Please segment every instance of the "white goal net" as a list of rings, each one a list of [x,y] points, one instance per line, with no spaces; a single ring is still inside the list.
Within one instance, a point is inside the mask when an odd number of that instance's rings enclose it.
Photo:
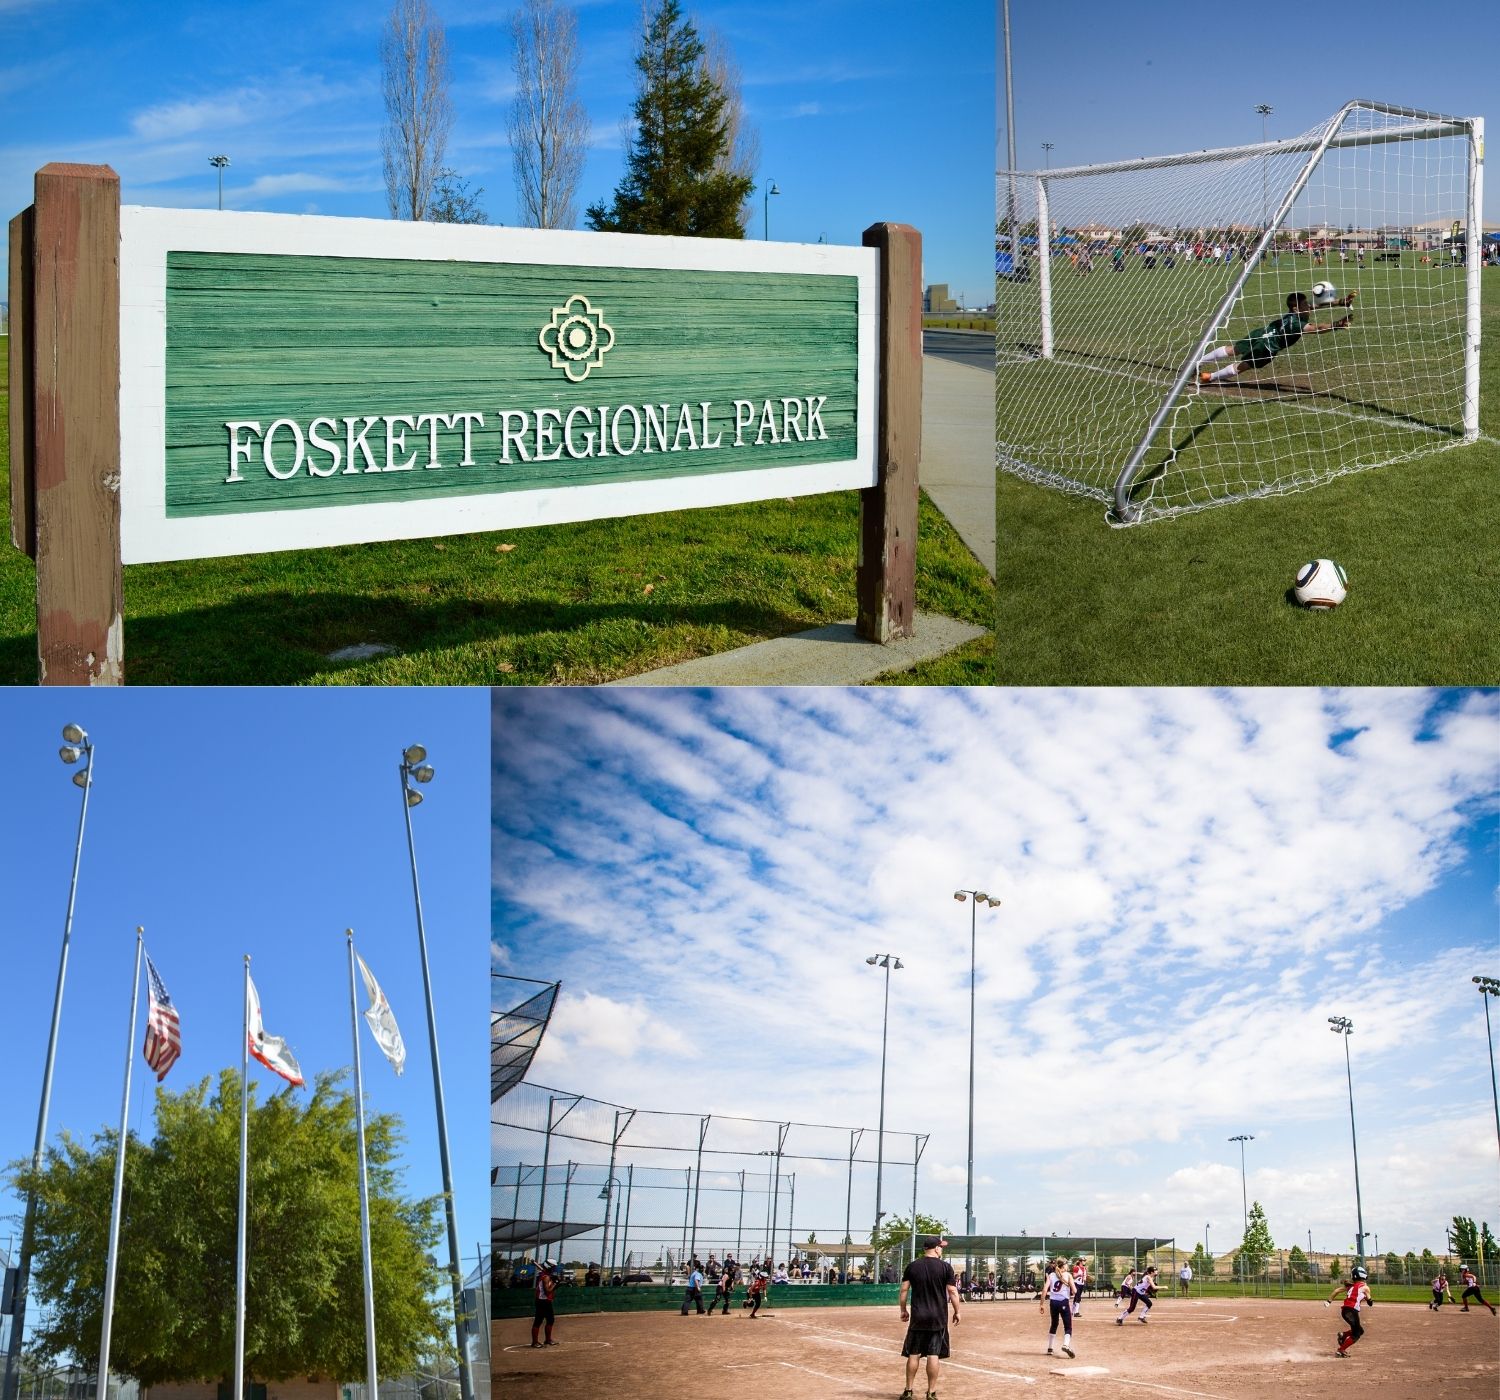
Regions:
[[[1234,501],[1304,489],[1338,476],[1440,450],[1477,437],[1482,122],[1357,101],[1303,136],[1246,147],[1067,169],[997,175],[996,462],[1026,480],[1105,501],[1112,524],[1140,523]]]

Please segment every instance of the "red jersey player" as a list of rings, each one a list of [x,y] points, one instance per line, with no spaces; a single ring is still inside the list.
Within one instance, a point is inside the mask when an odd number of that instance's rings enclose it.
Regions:
[[[1374,1307],[1367,1284],[1367,1271],[1362,1267],[1357,1267],[1353,1270],[1352,1279],[1347,1288],[1341,1308],[1341,1314],[1348,1326],[1346,1330],[1339,1333],[1337,1340],[1337,1354],[1342,1358],[1364,1332],[1360,1317],[1361,1306]],[[1338,1295],[1341,1289],[1336,1289],[1325,1302],[1325,1308]]]
[[[1466,1265],[1461,1265],[1461,1282],[1463,1290],[1461,1297],[1461,1311],[1469,1311],[1468,1305],[1471,1295],[1479,1304],[1488,1307],[1493,1316],[1497,1311],[1494,1305],[1488,1303],[1483,1297],[1479,1287],[1477,1277]]]
[[[553,1301],[557,1280],[553,1270],[553,1262],[549,1259],[537,1270],[534,1283],[535,1306],[533,1324],[531,1330],[531,1347],[554,1346],[553,1331],[555,1318]],[[545,1342],[540,1342],[537,1337],[545,1325]]]

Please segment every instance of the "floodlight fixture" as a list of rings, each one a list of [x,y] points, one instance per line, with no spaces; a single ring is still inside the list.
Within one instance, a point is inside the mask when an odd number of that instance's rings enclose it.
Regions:
[[[403,751],[403,757],[408,765],[415,765],[420,763],[427,757],[427,751],[422,744],[412,744]]]
[[[66,764],[75,764],[81,755],[82,750],[73,746],[64,746],[59,749],[59,755],[62,761]]]
[[[73,785],[86,790],[89,785],[89,769],[86,767],[75,772],[72,776]]]
[[[407,807],[411,808],[421,804],[424,799],[421,793],[408,787],[405,791],[405,799]]]
[[[432,766],[424,764],[412,770],[412,774],[416,781],[424,784],[431,781],[435,771]]]
[[[77,724],[69,723],[62,728],[62,736],[69,744],[86,745],[88,736],[85,730]]]

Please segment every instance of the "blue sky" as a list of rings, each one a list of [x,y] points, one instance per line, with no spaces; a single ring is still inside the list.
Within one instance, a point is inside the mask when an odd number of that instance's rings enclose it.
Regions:
[[[979,911],[976,1214],[980,1231],[1159,1233],[1221,1249],[1240,1237],[1239,1133],[1249,1133],[1248,1183],[1280,1244],[1347,1251],[1356,1233],[1343,1052],[1326,1018],[1350,1016],[1364,1220],[1383,1250],[1438,1248],[1455,1212],[1496,1221],[1496,1145],[1481,1001],[1469,978],[1500,969],[1496,905],[1500,696],[1412,691],[738,691],[496,692],[493,892],[498,970],[564,984],[532,1081],[627,1106],[675,1113],[690,1145],[699,1113],[873,1128],[877,1118],[882,978],[864,959],[893,952],[887,1130],[932,1134],[920,1168],[922,1209],[961,1224],[964,1198],[970,909],[953,890],[981,888],[1004,902]],[[796,1217],[825,1238],[843,1233],[844,1167],[798,1161]],[[496,1128],[496,1160],[539,1162],[537,1135]],[[719,1157],[704,1183],[732,1184],[756,1159]],[[855,1174],[855,1223],[871,1217],[874,1167]],[[909,1209],[910,1167],[886,1178],[887,1208]],[[564,1140],[552,1154],[599,1164],[608,1150]],[[639,1157],[682,1173],[693,1155]],[[534,1123],[537,1110],[518,1101],[514,1120]],[[734,1219],[734,1192],[713,1198]],[[910,1160],[910,1136],[887,1153]]]
[[[81,794],[57,754],[63,724],[80,722],[97,745],[49,1121],[50,1141],[64,1128],[85,1139],[119,1119],[136,924],[182,1018],[183,1054],[162,1087],[177,1090],[240,1062],[244,954],[249,952],[267,1030],[288,1040],[306,1075],[352,1064],[345,927],[394,1006],[408,1051],[405,1074],[397,1080],[365,1030],[362,1054],[369,1107],[399,1114],[405,1124],[406,1189],[422,1196],[441,1191],[429,1052],[397,765],[404,746],[423,741],[437,773],[414,814],[462,1247],[469,1265],[486,1232],[483,1011],[488,716],[482,691],[202,690],[10,691],[0,698],[0,726],[11,749],[10,796],[0,822],[7,874],[3,977],[9,1033],[6,1110],[0,1117],[0,1157],[10,1163],[32,1150]],[[140,1055],[146,1012],[143,981],[130,1110],[131,1128],[150,1136],[155,1080]],[[19,1229],[20,1200],[0,1191],[0,1240]],[[261,1098],[284,1084],[251,1061]]]
[[[388,7],[382,3],[187,3],[149,7],[90,4],[72,0],[0,0],[0,93],[8,115],[0,145],[0,202],[7,217],[29,203],[33,171],[50,160],[104,161],[119,170],[127,203],[212,208],[216,197],[208,156],[227,152],[226,208],[386,217],[380,153],[379,28]],[[994,9],[986,0],[936,0],[920,6],[852,0],[723,2],[685,6],[698,22],[723,32],[742,68],[746,105],[761,141],[762,175],[783,192],[769,201],[772,237],[796,242],[858,243],[863,229],[879,219],[909,223],[924,231],[927,277],[975,295],[989,287]],[[448,28],[456,119],[449,161],[477,187],[493,222],[518,221],[505,121],[513,86],[507,4],[433,0]],[[579,6],[580,84],[594,130],[578,208],[610,196],[623,170],[622,124],[634,96],[637,0],[585,0]],[[933,81],[910,82],[914,63]]]
[[[1040,169],[1048,158],[1040,143],[1051,140],[1050,164],[1060,167],[1251,143],[1262,139],[1258,103],[1273,106],[1267,132],[1271,139],[1292,137],[1320,125],[1350,99],[1360,97],[1457,116],[1484,116],[1491,127],[1500,119],[1500,85],[1493,56],[1500,51],[1500,13],[1492,6],[1467,6],[1445,19],[1413,25],[1413,11],[1397,0],[1372,0],[1355,8],[1322,7],[1303,15],[1289,11],[1223,6],[1147,8],[1087,0],[1068,7],[1065,33],[1055,6],[1012,3],[1011,30],[1017,166]],[[1007,143],[1003,96],[996,105],[997,168],[1003,166]],[[1485,219],[1500,222],[1500,183],[1491,178],[1486,188]]]

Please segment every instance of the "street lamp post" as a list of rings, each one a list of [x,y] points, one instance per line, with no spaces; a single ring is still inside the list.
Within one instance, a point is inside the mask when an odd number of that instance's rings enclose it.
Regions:
[[[1209,1245],[1209,1231],[1211,1226],[1211,1222],[1205,1222],[1204,1243],[1205,1268],[1211,1278],[1213,1270],[1212,1257]]]
[[[41,1171],[64,988],[89,795],[91,791],[94,749],[82,727],[69,723],[61,730],[64,743],[58,755],[69,766],[83,759],[83,766],[72,775],[72,781],[82,794],[49,1037],[32,1162],[33,1172]],[[15,1400],[19,1390],[21,1350],[24,1331],[31,1256],[34,1242],[36,1203],[34,1192],[28,1192],[20,1247],[15,1266],[10,1334],[3,1385],[0,1390],[4,1400]]]
[[[782,193],[773,178],[764,192],[763,201],[763,241],[769,241],[769,198],[774,195],[778,195]]]
[[[1242,1134],[1229,1137],[1228,1142],[1238,1142],[1240,1145],[1242,1172],[1242,1244],[1240,1254],[1241,1261],[1243,1257],[1243,1241],[1248,1235],[1248,1212],[1245,1161],[1245,1142],[1255,1140],[1253,1135]],[[1241,1275],[1243,1283],[1244,1275],[1243,1262],[1241,1262]]]
[[[1494,1050],[1490,1024],[1489,1001],[1492,996],[1500,995],[1500,980],[1490,977],[1476,976],[1471,979],[1483,996],[1485,1011],[1487,1047],[1490,1061],[1492,1088],[1492,1100],[1494,1104],[1496,1126],[1497,1148],[1500,1148],[1500,1092],[1497,1092]]]
[[[885,1083],[890,977],[891,970],[900,970],[903,965],[892,953],[869,956],[866,960],[867,965],[883,967],[886,971],[882,1036],[879,1115],[877,1141],[877,1175],[874,1225],[871,1240],[875,1283],[880,1283],[880,1257],[877,1241],[882,1215],[883,1133],[885,1102]]]
[[[977,909],[981,903],[998,908],[1001,902],[981,891],[961,889],[954,892],[954,899],[959,902],[971,901],[970,1035],[969,1040],[969,1088],[966,1191],[966,1236],[972,1238],[975,1228],[973,1204],[974,1194],[974,1108],[975,1086],[975,988]],[[970,1246],[966,1238],[965,1251],[965,1269],[972,1281]]]
[[[1347,1037],[1352,1033],[1352,1020],[1341,1016],[1328,1018],[1332,1033],[1342,1035],[1346,1058],[1346,1076],[1349,1098],[1357,1215],[1357,1260],[1360,1265],[1364,1265],[1364,1254],[1365,1234],[1362,1221],[1362,1206],[1358,1174],[1357,1141],[1352,1093],[1352,1071]]]
[[[426,763],[427,752],[424,746],[414,743],[403,751],[399,768],[408,843],[433,1078],[440,1158],[450,1253],[449,1269],[453,1298],[461,1400],[474,1400],[468,1345],[468,1331],[463,1308],[462,1285],[454,1193],[448,1145],[445,1109],[424,923],[410,811],[423,801],[422,793],[412,785],[412,780],[421,785],[429,783],[434,775],[434,769]]]
[[[1265,228],[1268,222],[1267,167],[1267,156],[1264,150],[1262,154],[1263,198],[1263,218],[1262,227]],[[1273,112],[1273,106],[1263,103],[1256,106],[1255,111],[1262,116],[1263,134],[1263,144],[1268,143],[1268,132],[1267,119]]]
[[[209,157],[209,163],[216,169],[218,178],[218,208],[221,212],[223,208],[223,169],[230,165],[230,158],[226,155],[220,154]]]

